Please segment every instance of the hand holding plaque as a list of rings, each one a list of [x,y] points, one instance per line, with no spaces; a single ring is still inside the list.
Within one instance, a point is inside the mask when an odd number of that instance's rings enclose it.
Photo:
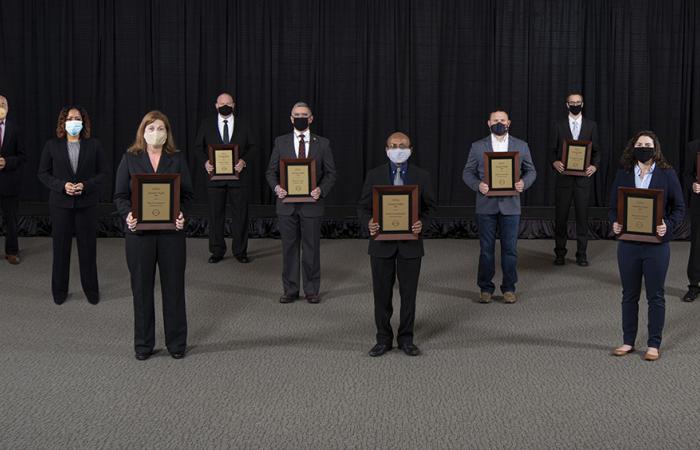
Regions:
[[[563,143],[562,154],[562,162],[565,169],[561,172],[565,175],[589,177],[587,170],[590,165],[592,146],[592,141],[567,140]]]
[[[316,162],[314,159],[305,158],[301,159],[280,159],[280,187],[288,193],[281,202],[287,203],[315,202],[320,194],[317,190],[316,171]]]
[[[134,230],[177,230],[176,221],[180,215],[180,174],[132,174],[131,181],[132,208],[131,212],[132,218],[137,220]]]
[[[655,243],[663,242],[658,231],[665,231],[663,219],[664,202],[663,190],[657,189],[642,189],[618,187],[617,222],[621,227],[619,238],[621,240]]]
[[[415,240],[419,239],[418,233],[415,232],[417,223],[419,223],[419,185],[403,185],[399,186],[391,185],[381,186],[373,186],[373,215],[372,222],[378,224],[378,231],[371,236],[375,240]],[[422,223],[417,228],[422,230]]]
[[[213,181],[232,180],[239,180],[240,178],[238,173],[235,169],[239,162],[239,146],[236,144],[230,144],[226,145],[220,144],[208,146],[208,160],[213,169],[209,174],[209,179]]]
[[[490,196],[511,196],[520,194],[515,184],[520,181],[520,152],[484,152],[484,182],[488,187],[488,191],[483,195]]]

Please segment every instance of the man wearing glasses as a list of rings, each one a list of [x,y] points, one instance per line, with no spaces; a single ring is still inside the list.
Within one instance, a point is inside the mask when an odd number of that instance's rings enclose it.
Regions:
[[[555,123],[553,137],[550,146],[550,161],[555,171],[555,256],[554,265],[564,265],[567,251],[567,225],[569,210],[573,200],[575,208],[577,245],[576,260],[578,265],[583,267],[588,266],[586,251],[587,249],[588,215],[587,211],[591,186],[591,178],[599,166],[600,162],[600,154],[598,144],[598,135],[596,122],[583,117],[582,111],[584,106],[582,93],[572,92],[566,97],[567,117]],[[585,176],[575,176],[563,174],[565,166],[562,160],[562,153],[563,145],[568,140],[591,141],[592,147],[590,164],[585,168]]]

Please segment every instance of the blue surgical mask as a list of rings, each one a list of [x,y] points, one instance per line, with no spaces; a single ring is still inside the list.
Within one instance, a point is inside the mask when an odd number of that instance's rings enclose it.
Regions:
[[[68,134],[73,137],[79,135],[83,127],[83,122],[80,120],[69,120],[65,122],[65,129]]]
[[[408,160],[411,155],[411,148],[389,148],[387,150],[388,158],[395,164],[402,164]]]

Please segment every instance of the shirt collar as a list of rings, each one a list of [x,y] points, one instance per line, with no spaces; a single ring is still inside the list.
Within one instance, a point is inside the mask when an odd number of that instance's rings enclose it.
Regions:
[[[397,169],[399,166],[393,162],[391,161],[390,160],[390,165],[392,173],[395,173]],[[401,172],[404,173],[407,171],[408,161],[407,161],[402,164],[401,165]]]
[[[233,121],[233,116],[224,117],[219,114],[218,115],[218,120],[221,124],[225,120],[229,121],[228,122],[228,123],[232,123]]]
[[[305,139],[307,142],[310,134],[310,130],[308,128],[307,130],[303,132],[299,132],[298,130],[294,129],[294,134],[297,141],[301,135],[304,135]]]
[[[583,115],[581,113],[578,117],[574,118],[570,113],[568,116],[569,123],[578,122],[576,123],[581,123]]]
[[[635,163],[634,168],[635,175],[638,176],[641,174],[641,169],[639,166],[639,164]],[[655,169],[655,161],[651,166],[649,172],[646,174],[648,175],[653,173]]]

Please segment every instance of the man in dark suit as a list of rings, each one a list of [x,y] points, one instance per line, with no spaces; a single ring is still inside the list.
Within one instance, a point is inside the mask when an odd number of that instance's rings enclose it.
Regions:
[[[25,155],[23,143],[18,129],[14,122],[6,119],[9,108],[8,100],[0,94],[0,208],[5,226],[5,259],[11,264],[16,265],[20,263],[17,233],[17,217],[19,188],[21,184],[22,167],[25,161]]]
[[[329,140],[311,133],[309,127],[313,120],[312,111],[306,103],[298,102],[293,106],[290,119],[294,127],[294,131],[276,138],[266,174],[267,182],[277,197],[276,208],[278,223],[283,249],[283,281],[284,293],[280,299],[280,303],[290,303],[298,298],[300,289],[300,251],[304,293],[309,303],[320,303],[320,225],[324,210],[324,199],[328,194],[336,181],[336,172]],[[317,186],[310,194],[315,201],[307,203],[282,203],[288,193],[280,185],[280,159],[295,159],[308,158],[315,160]]]
[[[700,152],[700,140],[695,140],[687,144],[684,175],[684,184],[690,188],[689,217],[690,215],[690,252],[687,267],[687,276],[689,281],[688,292],[684,295],[683,300],[687,302],[694,302],[700,293],[700,188],[700,184],[697,180],[697,157]]]
[[[370,257],[374,297],[374,312],[377,329],[376,344],[368,354],[373,357],[380,356],[393,348],[393,334],[390,322],[393,311],[392,300],[394,282],[398,274],[401,299],[400,322],[397,338],[398,347],[409,356],[417,356],[420,352],[413,340],[416,295],[422,257],[424,253],[422,238],[417,240],[393,241],[378,241],[370,239],[368,252]],[[363,224],[367,223],[371,237],[379,232],[380,225],[372,219],[372,187],[376,185],[419,185],[420,207],[419,220],[412,225],[412,232],[419,236],[436,205],[428,172],[414,165],[409,166],[408,159],[413,151],[409,138],[405,134],[397,132],[389,136],[386,145],[386,152],[390,162],[375,168],[367,174],[358,206],[358,216]]]
[[[218,114],[202,121],[195,142],[195,148],[199,155],[204,154],[206,159],[205,168],[209,174],[214,169],[208,160],[208,146],[212,144],[239,144],[240,159],[234,170],[239,176],[239,180],[215,181],[208,181],[209,227],[209,248],[211,255],[208,263],[217,263],[222,260],[227,250],[224,233],[225,214],[227,199],[230,194],[233,213],[232,228],[232,250],[235,257],[240,263],[248,263],[247,249],[248,237],[248,205],[250,177],[248,173],[246,161],[250,161],[256,148],[249,125],[239,116],[234,114],[235,103],[231,94],[223,93],[217,97],[215,105]]]
[[[582,116],[583,104],[583,96],[578,92],[572,92],[567,96],[566,104],[568,111],[568,118],[555,122],[553,137],[550,150],[550,162],[556,171],[555,194],[555,265],[564,265],[565,261],[567,238],[567,221],[572,200],[575,207],[577,246],[576,261],[579,266],[588,266],[587,254],[588,210],[589,196],[591,188],[591,176],[596,172],[600,162],[600,153],[598,143],[597,123]],[[586,170],[586,176],[576,176],[566,175],[562,173],[565,169],[562,159],[562,150],[564,142],[570,139],[592,141],[591,161]]]

